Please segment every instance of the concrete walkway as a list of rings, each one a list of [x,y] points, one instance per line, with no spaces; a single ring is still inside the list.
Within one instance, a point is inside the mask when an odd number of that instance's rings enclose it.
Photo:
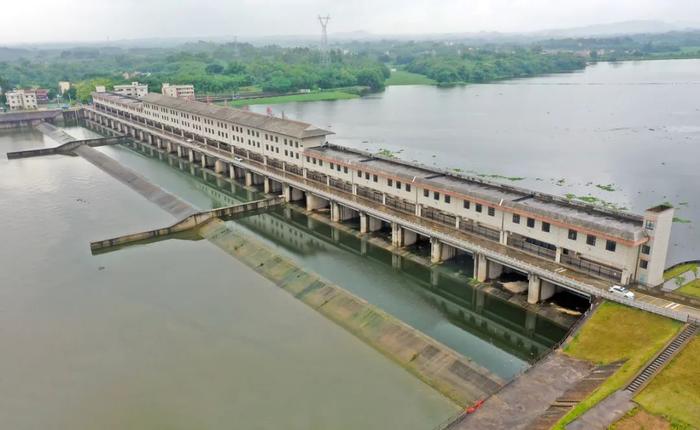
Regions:
[[[584,378],[589,375],[593,368],[591,364],[585,361],[572,358],[556,350],[521,376],[513,381],[487,400],[475,413],[463,416],[448,426],[447,429],[525,429],[549,408],[552,403]]]
[[[566,427],[567,430],[604,430],[620,419],[628,412],[636,406],[631,400],[634,394],[625,390],[619,390],[606,398],[594,407],[590,409],[577,419]]]

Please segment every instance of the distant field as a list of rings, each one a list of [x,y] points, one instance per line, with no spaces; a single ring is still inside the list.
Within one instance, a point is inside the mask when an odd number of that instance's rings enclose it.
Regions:
[[[640,310],[611,302],[607,302],[598,307],[594,315],[588,320],[565,350],[567,354],[599,364],[606,364],[621,360],[626,360],[618,371],[609,378],[587,398],[580,403],[556,424],[555,429],[562,429],[569,423],[606,397],[622,387],[659,350],[674,336],[681,326],[679,322]]]
[[[437,82],[423,75],[413,73],[405,71],[398,70],[396,71],[392,71],[390,77],[385,81],[385,85],[389,86],[394,85],[433,85]]]
[[[275,104],[293,102],[326,101],[348,99],[358,98],[358,95],[340,91],[324,91],[305,94],[301,94],[250,99],[245,99],[235,100],[231,102],[231,106],[259,105],[260,104]]]

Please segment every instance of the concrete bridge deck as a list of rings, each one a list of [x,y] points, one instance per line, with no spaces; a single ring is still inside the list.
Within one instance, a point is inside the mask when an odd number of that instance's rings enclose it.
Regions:
[[[632,301],[608,292],[613,283],[576,269],[508,246],[491,239],[390,207],[374,200],[333,187],[328,184],[298,175],[237,154],[198,142],[188,142],[185,137],[88,106],[88,111],[117,124],[119,128],[130,127],[134,136],[138,134],[151,144],[156,145],[155,141],[168,142],[168,150],[172,152],[176,148],[205,164],[212,159],[216,171],[223,172],[231,166],[293,188],[313,197],[354,210],[360,213],[386,222],[392,225],[430,238],[438,243],[471,253],[479,260],[496,263],[527,274],[538,283],[542,280],[590,296],[604,298],[682,321],[700,320],[700,309],[637,292],[637,298]]]

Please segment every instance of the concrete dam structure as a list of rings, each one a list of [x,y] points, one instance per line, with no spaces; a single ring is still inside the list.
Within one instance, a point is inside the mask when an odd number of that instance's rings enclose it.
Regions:
[[[332,220],[337,222],[358,219],[362,233],[390,227],[393,246],[402,247],[421,241],[430,243],[432,263],[439,263],[464,253],[473,256],[475,277],[480,281],[497,278],[505,272],[519,274],[528,281],[528,301],[535,304],[562,289],[623,302],[683,321],[698,317],[691,308],[683,306],[669,308],[641,298],[632,302],[607,291],[614,284],[655,284],[664,269],[674,209],[662,205],[650,209],[642,216],[608,210],[558,197],[489,182],[327,144],[326,137],[331,133],[304,123],[152,94],[139,99],[108,93],[95,93],[93,105],[84,109],[83,117],[103,132],[116,131],[232,178],[240,178],[247,185],[261,185],[266,193],[281,193],[287,201],[303,201],[308,210],[330,210]]]

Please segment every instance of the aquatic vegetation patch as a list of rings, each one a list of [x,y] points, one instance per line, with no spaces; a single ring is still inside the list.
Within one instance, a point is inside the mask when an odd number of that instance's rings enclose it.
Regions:
[[[691,220],[679,217],[674,217],[673,219],[673,223],[675,223],[688,224],[692,222]]]
[[[616,191],[616,190],[613,184],[597,184],[596,187],[602,190],[612,192]]]

